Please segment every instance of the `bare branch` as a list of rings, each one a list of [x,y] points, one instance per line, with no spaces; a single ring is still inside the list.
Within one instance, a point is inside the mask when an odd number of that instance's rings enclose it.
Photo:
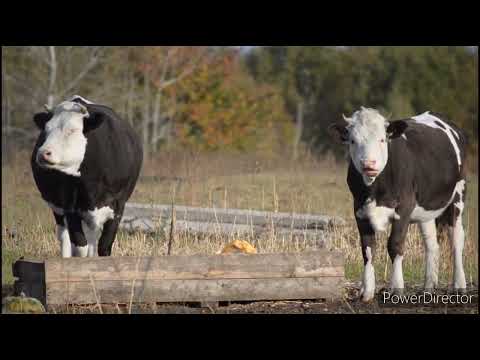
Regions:
[[[186,70],[185,70],[176,77],[170,79],[161,83],[157,89],[162,90],[178,82],[193,72],[204,57],[205,57],[207,53],[206,51],[199,54],[190,64],[187,68]],[[209,61],[212,59],[208,59]]]
[[[61,98],[66,94],[76,87],[81,80],[96,66],[98,62],[100,57],[99,55],[99,51],[100,47],[94,47],[92,50],[92,54],[89,60],[83,69],[71,83],[65,87],[65,89],[58,95],[60,99]]]
[[[13,81],[17,87],[18,86],[21,87],[21,88],[29,93],[29,95],[37,99],[38,101],[38,96],[33,90],[31,87],[26,85],[26,81],[23,80],[18,78],[17,76],[10,74],[5,74],[5,79],[9,81]]]

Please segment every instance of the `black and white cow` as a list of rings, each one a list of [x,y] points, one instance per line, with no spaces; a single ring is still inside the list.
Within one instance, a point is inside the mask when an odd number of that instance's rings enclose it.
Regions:
[[[438,283],[439,251],[436,222],[441,216],[447,223],[454,256],[454,289],[465,292],[466,284],[462,260],[464,241],[464,231],[462,221],[466,189],[465,152],[466,138],[463,132],[442,116],[428,112],[411,118],[388,122],[378,111],[363,107],[350,118],[344,117],[344,123],[334,123],[330,128],[335,136],[349,147],[350,161],[347,182],[354,199],[354,212],[360,236],[365,267],[361,291],[362,301],[370,301],[375,295],[375,280],[373,262],[375,247],[375,231],[387,231],[387,227],[391,222],[392,226],[388,242],[388,252],[393,264],[393,268],[390,286],[395,293],[402,293],[404,286],[402,264],[404,253],[404,246],[409,223],[418,223],[421,231],[426,253],[425,289],[433,289]]]
[[[112,247],[124,209],[125,204],[131,195],[138,179],[143,160],[142,146],[139,139],[128,122],[124,121],[109,107],[92,103],[79,96],[74,97],[61,103],[54,108],[34,115],[34,121],[41,131],[31,157],[31,165],[35,181],[42,197],[53,210],[57,226],[57,236],[61,244],[61,257],[82,256],[110,256]]]

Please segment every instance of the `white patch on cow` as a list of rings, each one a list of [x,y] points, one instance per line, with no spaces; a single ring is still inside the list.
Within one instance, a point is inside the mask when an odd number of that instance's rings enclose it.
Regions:
[[[419,225],[422,237],[424,242],[425,252],[425,289],[433,289],[437,286],[438,282],[439,256],[439,247],[437,237],[436,224],[434,220],[432,220],[427,222],[421,223]]]
[[[80,176],[79,168],[84,158],[87,144],[87,140],[83,133],[83,118],[89,115],[85,107],[77,103],[67,101],[58,105],[54,110],[54,114],[51,120],[46,123],[45,128],[46,137],[44,142],[37,152],[37,162],[39,166],[50,169],[54,169],[73,176]],[[42,155],[50,151],[48,164],[41,161]]]
[[[365,185],[367,186],[371,186],[374,182],[376,178],[377,177],[373,177],[367,176],[363,174],[362,173],[362,178]]]
[[[61,249],[61,254],[62,258],[70,258],[72,255],[72,247],[68,231],[68,229],[64,226],[57,225],[57,239],[59,240]]]
[[[69,98],[69,101],[73,101],[79,99],[88,104],[95,104],[95,103],[88,100],[83,97],[78,95],[74,95],[70,100]]]
[[[105,205],[104,207],[84,212],[81,215],[83,219],[82,223],[82,227],[88,244],[88,256],[91,257],[96,256],[97,252],[98,240],[102,233],[105,222],[111,219],[114,219],[115,215],[113,209]]]
[[[404,134],[401,135],[401,136],[404,140],[408,140],[406,135]]]
[[[465,180],[460,180],[456,185],[450,199],[445,206],[439,209],[433,210],[425,210],[424,208],[417,204],[410,216],[410,222],[418,222],[422,223],[430,221],[435,219],[439,217],[446,209],[452,202],[456,194],[458,194],[462,197],[465,185]]]
[[[87,211],[82,213],[82,217],[88,226],[92,229],[98,229],[101,231],[105,222],[111,219],[114,219],[115,214],[112,208],[108,207],[109,206],[105,206],[99,209],[97,207],[93,210]]]
[[[84,246],[76,246],[72,244],[73,251],[73,255],[76,257],[83,257],[81,258],[87,257],[88,253],[88,245]]]
[[[403,256],[401,255],[397,255],[394,260],[393,263],[393,270],[391,278],[391,284],[390,282],[391,289],[403,289],[404,287],[403,271],[402,268]]]
[[[440,209],[436,210],[426,210],[422,207],[417,204],[416,205],[410,216],[410,220],[411,222],[415,222],[424,223],[435,219],[439,217],[445,210],[448,206],[448,204],[444,207]]]
[[[93,228],[89,227],[85,221],[82,221],[82,229],[86,238],[88,246],[88,257],[93,257],[97,255],[97,248],[98,240],[101,235],[101,232],[99,228]]]
[[[348,129],[350,136],[349,152],[354,165],[357,170],[361,175],[366,186],[372,185],[378,175],[382,172],[386,165],[388,160],[388,153],[386,127],[389,125],[386,120],[376,109],[369,109],[362,107],[360,111],[356,111],[351,118],[344,118],[349,122]],[[364,172],[364,162],[375,162],[374,168],[379,172],[374,176],[369,176]]]
[[[372,253],[370,247],[366,247],[366,251],[367,263],[365,264],[362,282],[362,285],[360,291],[360,295],[363,301],[367,302],[374,298],[375,290],[375,277],[374,268],[372,262]]]
[[[446,134],[450,141],[453,147],[456,154],[457,161],[460,168],[461,162],[461,158],[459,146],[457,142],[452,134],[454,134],[457,139],[460,139],[458,133],[450,126],[439,118],[432,115],[428,112],[411,118],[418,123],[423,124],[430,127],[442,130]],[[444,128],[436,123],[435,122],[442,124]]]
[[[369,198],[365,203],[364,206],[357,211],[356,216],[361,219],[368,219],[371,225],[375,231],[386,231],[388,226],[392,220],[399,220],[400,216],[396,212],[394,208],[392,208],[381,206],[376,206],[376,201]]]

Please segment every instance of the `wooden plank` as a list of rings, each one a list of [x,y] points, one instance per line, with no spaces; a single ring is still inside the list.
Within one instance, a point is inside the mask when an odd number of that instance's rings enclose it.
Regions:
[[[93,279],[97,281],[112,281],[151,280],[228,279],[314,277],[344,276],[344,263],[343,254],[337,251],[319,251],[288,254],[263,254],[249,255],[241,254],[219,255],[207,255],[144,257],[107,257],[55,259],[46,260],[46,282],[49,284],[53,282],[67,282],[89,281]]]
[[[202,280],[144,280],[128,281],[56,282],[47,284],[47,296],[49,305],[67,304],[71,303],[78,304],[93,304],[97,302],[104,303],[113,303],[146,302],[196,302],[229,301],[282,300],[315,299],[334,299],[340,296],[343,283],[343,277],[322,277],[320,278],[282,278],[260,279],[230,279]]]
[[[176,216],[178,221],[221,223],[240,224],[254,226],[269,226],[272,224],[277,227],[296,228],[303,229],[324,229],[329,226],[334,225],[342,226],[346,222],[341,218],[322,215],[287,213],[272,212],[253,210],[230,209],[216,208],[206,208],[182,206],[175,206]],[[142,218],[169,218],[171,211],[171,205],[156,205],[132,203],[127,203],[125,209],[124,216]]]

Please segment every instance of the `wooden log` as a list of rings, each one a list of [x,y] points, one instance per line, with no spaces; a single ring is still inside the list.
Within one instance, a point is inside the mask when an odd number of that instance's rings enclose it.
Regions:
[[[322,230],[334,225],[342,226],[346,223],[342,218],[322,215],[285,213],[249,210],[214,208],[205,208],[182,206],[175,206],[176,218],[179,221],[217,223],[241,224],[252,226],[269,226],[302,229],[309,229]],[[170,217],[171,209],[171,205],[155,205],[132,203],[127,203],[125,209],[124,216],[140,218],[153,218],[164,219]]]
[[[154,302],[207,302],[230,301],[251,301],[270,300],[331,299],[338,298],[344,281],[338,277],[317,278],[278,278],[256,279],[176,280],[162,280],[108,281],[89,283],[85,282],[59,283],[52,283],[47,290],[48,304],[53,305],[68,304],[95,304],[98,298],[99,303],[128,303],[132,297],[133,303]]]
[[[186,279],[216,279],[227,278],[231,279],[248,278],[299,277],[342,276],[343,263],[337,252],[329,251],[314,251],[299,253],[257,254],[253,255],[233,254],[221,256],[213,255],[180,255],[149,257],[106,257],[54,259],[50,259],[45,262],[47,270],[46,277],[46,283],[68,281],[89,281],[91,276],[95,280],[103,281],[110,280],[131,280],[135,279],[156,280],[171,279],[175,280]]]
[[[25,270],[16,273],[22,283],[29,282],[31,291],[27,296],[38,298],[43,296],[45,305],[106,303],[153,302],[203,302],[296,299],[335,298],[341,295],[341,290],[344,278],[344,258],[340,252],[322,250],[302,253],[283,254],[264,254],[246,255],[242,254],[144,257],[124,257],[62,258],[48,259],[43,264],[43,269],[35,268],[36,275],[29,274],[27,269],[33,269],[38,262],[23,260],[17,261],[14,266]]]

